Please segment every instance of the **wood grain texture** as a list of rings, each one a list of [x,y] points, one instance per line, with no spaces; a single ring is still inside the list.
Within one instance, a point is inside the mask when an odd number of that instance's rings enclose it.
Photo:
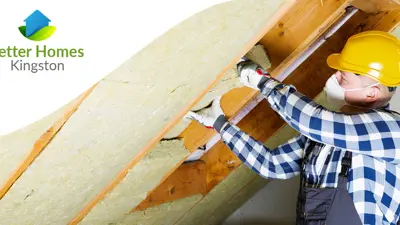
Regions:
[[[358,8],[363,11],[369,13],[375,13],[383,11],[400,10],[400,1],[398,0],[353,0],[352,5],[357,8]]]
[[[246,167],[247,166],[242,165],[229,176],[229,179],[227,179],[222,182],[217,186],[207,195],[202,199],[187,213],[173,224],[180,224],[184,225],[189,224],[208,224],[204,222],[209,219],[212,214],[218,214],[218,209],[222,208],[227,207],[227,203],[231,201],[238,193],[245,189],[250,182],[255,179],[257,175],[253,171]],[[263,186],[270,181],[263,179]]]
[[[276,26],[261,39],[260,43],[266,45],[268,52],[274,57],[271,57],[272,65],[276,67],[272,72],[272,76],[276,76],[289,65],[302,53],[323,33],[345,12],[345,8],[350,4],[351,0],[324,0],[322,5],[320,0],[300,0],[279,22]]]
[[[132,212],[137,210],[142,211],[148,208],[156,206],[164,203],[171,202],[178,199],[189,197],[198,194],[206,195],[205,163],[201,161],[192,162],[184,163],[170,176],[148,195],[145,200],[140,203]]]
[[[187,210],[192,207],[204,197],[200,194],[189,197],[181,199],[171,202],[166,203],[158,206],[149,208],[143,211],[136,211],[132,213],[126,214],[120,221],[114,224],[123,225],[156,225],[160,224],[165,225],[171,225],[177,220],[182,217]]]

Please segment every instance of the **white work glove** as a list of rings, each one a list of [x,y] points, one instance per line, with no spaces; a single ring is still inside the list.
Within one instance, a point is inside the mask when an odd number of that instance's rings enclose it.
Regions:
[[[238,73],[239,75],[240,81],[243,85],[254,89],[259,90],[264,83],[270,78],[270,74],[260,66],[257,64],[245,58],[242,58],[237,64]]]
[[[186,114],[185,118],[187,119],[194,120],[198,122],[207,128],[212,129],[214,129],[219,133],[223,126],[227,121],[227,120],[224,113],[221,108],[220,103],[221,95],[213,100],[212,105],[197,112],[195,112],[191,111]]]

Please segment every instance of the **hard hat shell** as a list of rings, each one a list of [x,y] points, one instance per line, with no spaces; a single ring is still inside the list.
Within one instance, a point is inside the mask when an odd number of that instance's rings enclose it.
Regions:
[[[338,70],[345,71],[368,76],[376,80],[380,83],[386,86],[391,87],[400,86],[400,41],[393,35],[386,32],[378,31],[367,31],[352,36],[347,41],[341,53],[339,54],[332,54],[327,58],[327,62],[330,67]]]

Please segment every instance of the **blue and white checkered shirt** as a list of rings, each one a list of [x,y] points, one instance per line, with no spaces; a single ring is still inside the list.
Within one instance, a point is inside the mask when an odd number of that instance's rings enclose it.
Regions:
[[[235,125],[227,123],[221,131],[222,140],[248,167],[265,178],[288,179],[300,174],[305,147],[311,140],[323,144],[319,151],[309,155],[314,166],[305,171],[305,178],[307,185],[323,188],[328,187],[337,187],[338,176],[341,169],[341,160],[347,150],[352,152],[352,165],[349,171],[348,190],[363,224],[386,224],[395,225],[399,218],[400,206],[400,115],[388,109],[373,110],[365,113],[354,115],[348,115],[330,111],[317,104],[307,97],[301,94],[291,85],[285,85],[273,79],[269,79],[261,88],[261,92],[275,111],[292,127],[302,134],[275,149],[269,149],[242,131]]]

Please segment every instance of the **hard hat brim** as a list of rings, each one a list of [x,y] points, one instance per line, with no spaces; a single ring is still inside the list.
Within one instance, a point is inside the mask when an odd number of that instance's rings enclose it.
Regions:
[[[400,84],[398,83],[390,83],[386,82],[382,79],[381,79],[383,75],[377,71],[372,70],[368,68],[366,68],[352,64],[349,63],[341,59],[341,55],[336,53],[337,54],[332,54],[327,58],[327,62],[328,66],[334,69],[342,71],[349,72],[353,73],[367,76],[386,86],[391,87],[397,86]]]

